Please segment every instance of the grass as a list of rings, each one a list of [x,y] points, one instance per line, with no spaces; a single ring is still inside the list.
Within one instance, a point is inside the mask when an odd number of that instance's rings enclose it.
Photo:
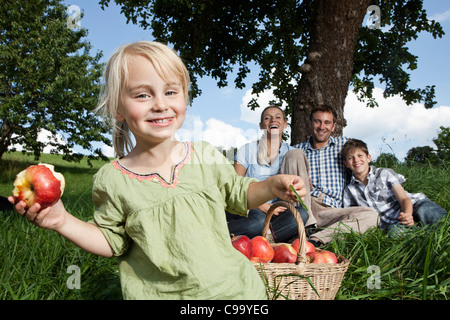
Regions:
[[[0,212],[0,299],[24,299],[43,300],[56,299],[60,300],[73,299],[121,299],[119,277],[115,259],[107,259],[90,254],[80,249],[54,232],[38,228],[13,212]],[[88,166],[87,162],[75,163],[64,162],[59,156],[45,154],[39,161],[55,164],[55,170],[64,174],[66,182],[66,188],[62,199],[67,210],[81,219],[86,221],[92,218],[94,208],[91,197],[92,187],[92,178],[95,173],[105,162],[99,161],[93,161],[93,167]],[[37,163],[32,156],[26,156],[20,153],[6,153],[0,164],[1,175],[0,180],[0,195],[5,196],[11,195],[13,182],[16,174],[30,165]],[[67,269],[71,266],[79,267],[80,283],[80,289],[75,289],[68,283],[79,275]]]
[[[344,234],[335,238],[326,248],[348,258],[351,262],[336,299],[351,300],[448,300],[450,296],[450,218],[429,228],[415,228],[409,233],[400,238],[389,238],[381,231],[374,228],[361,235],[356,233]],[[0,299],[54,300],[107,299],[121,299],[119,278],[115,259],[102,258],[85,252],[60,236],[56,233],[38,228],[13,212],[0,212]],[[76,163],[68,163],[53,155],[45,155],[40,161],[54,164],[57,171],[62,172],[66,179],[66,190],[62,200],[70,213],[86,221],[90,219],[94,210],[91,198],[92,177],[104,162],[93,162],[93,167],[89,167],[86,162]],[[405,189],[410,192],[422,192],[445,209],[450,209],[449,166],[444,164],[438,167],[398,165],[393,169],[407,178]],[[11,194],[12,184],[16,174],[31,164],[38,163],[32,158],[17,152],[5,154],[0,164],[0,195],[7,196]],[[71,265],[79,268],[80,289],[70,289],[69,282],[77,277],[76,273],[67,270]]]

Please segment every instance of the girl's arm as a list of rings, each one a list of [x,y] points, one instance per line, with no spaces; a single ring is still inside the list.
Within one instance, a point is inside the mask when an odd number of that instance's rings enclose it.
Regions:
[[[411,200],[408,198],[404,189],[401,184],[397,184],[392,187],[393,192],[400,204],[402,209],[401,213],[400,213],[398,218],[400,222],[400,223],[405,225],[410,226],[414,225],[413,212],[413,208]]]
[[[247,169],[242,165],[236,161],[234,163],[234,168],[237,174],[241,176],[245,176]],[[256,207],[257,209],[266,214],[269,209],[271,205],[270,203],[264,203]],[[285,210],[285,208],[281,207],[279,207],[275,209],[273,213],[275,215],[277,215]]]
[[[292,175],[279,174],[270,177],[263,181],[251,183],[248,188],[247,203],[247,208],[252,209],[272,199],[277,197],[290,202],[296,202],[298,201],[295,194],[290,190],[290,185],[292,185],[303,201],[306,194],[305,184],[301,177]]]
[[[73,216],[65,210],[63,203],[60,199],[54,206],[40,210],[40,204],[35,204],[27,210],[25,210],[25,202],[21,201],[14,205],[17,213],[26,217],[32,223],[44,229],[54,230],[84,250],[94,254],[106,257],[113,257],[113,252],[109,244],[103,234],[97,226],[83,221]],[[14,197],[8,197],[9,201],[14,204]]]

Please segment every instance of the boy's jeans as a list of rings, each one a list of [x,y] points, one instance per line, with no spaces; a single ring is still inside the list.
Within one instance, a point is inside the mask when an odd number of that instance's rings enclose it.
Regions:
[[[433,224],[438,222],[446,216],[447,212],[446,210],[427,198],[420,200],[413,205],[413,217],[415,222],[419,223],[423,226]],[[380,224],[380,228],[387,231],[389,235],[394,236],[402,233],[407,231],[408,227],[401,224],[399,222],[390,225],[384,224]]]
[[[226,212],[227,221],[230,234],[239,235],[247,235],[250,239],[256,236],[261,236],[266,215],[266,214],[257,209],[251,209],[248,214],[248,217],[243,217]],[[288,210],[286,210],[277,216],[273,215],[271,221],[271,227],[274,239],[278,242],[286,242],[298,236],[298,227],[294,217]],[[309,216],[306,210],[301,205],[300,207],[296,207],[301,216],[303,223],[305,223]]]

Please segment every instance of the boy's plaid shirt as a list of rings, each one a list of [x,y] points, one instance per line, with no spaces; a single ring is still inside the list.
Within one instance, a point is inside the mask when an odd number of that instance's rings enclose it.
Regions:
[[[341,151],[342,147],[348,139],[347,137],[330,137],[328,144],[320,149],[313,149],[309,139],[305,142],[293,146],[302,150],[303,150],[310,164],[310,175],[312,183],[311,195],[317,197],[322,193],[325,195],[323,203],[327,205],[338,208],[342,207],[343,195],[343,191],[350,176],[348,171],[344,165],[341,155]]]
[[[374,166],[370,166],[369,172],[367,177],[368,181],[367,186],[352,176],[351,181],[344,190],[344,207],[358,206],[371,207],[375,209],[379,214],[381,225],[388,225],[398,223],[398,217],[402,208],[392,189],[396,184],[404,184],[406,180],[404,176],[389,168],[377,168]],[[411,194],[405,190],[407,197],[410,198],[413,204],[425,198],[424,193],[417,193]]]

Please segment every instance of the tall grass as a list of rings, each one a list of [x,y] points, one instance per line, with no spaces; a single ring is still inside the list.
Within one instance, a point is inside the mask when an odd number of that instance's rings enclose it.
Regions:
[[[434,299],[449,300],[450,276],[450,218],[439,223],[428,228],[415,228],[410,232],[399,238],[389,238],[381,231],[374,228],[361,235],[356,233],[344,234],[336,237],[326,248],[348,258],[351,262],[336,299],[355,300],[370,300],[389,299],[393,300]],[[99,257],[85,252],[61,237],[56,233],[38,228],[13,212],[0,212],[0,299],[120,299],[121,295],[116,260]],[[66,189],[63,200],[67,210],[81,219],[85,220],[91,219],[94,209],[91,198],[92,176],[104,162],[95,162],[92,168],[85,163],[68,163],[53,155],[47,155],[40,161],[55,164],[56,170],[63,173],[66,179]],[[429,198],[448,210],[450,206],[450,193],[448,184],[449,166],[444,164],[440,167],[396,165],[393,169],[407,177],[405,189],[410,192],[424,192]],[[6,196],[11,194],[13,179],[18,172],[36,161],[19,153],[8,153],[0,163],[0,195]],[[67,271],[71,265],[80,268],[80,289],[72,288],[68,283],[74,274]]]
[[[353,233],[336,237],[328,246],[333,251],[338,252],[352,261],[344,278],[338,299],[409,299],[441,299],[446,300],[450,298],[450,219],[448,215],[446,219],[439,223],[426,227],[413,227],[410,232],[396,238],[390,238],[382,231],[378,229],[372,229],[363,234],[357,234]],[[448,163],[443,163],[438,168],[430,165],[418,165],[414,166],[398,165],[391,167],[397,172],[404,175],[407,180],[404,186],[406,190],[412,193],[422,192],[430,199],[449,211],[450,205],[450,195],[449,182],[450,172]]]
[[[449,293],[450,285],[450,237],[449,233],[450,223],[448,218],[442,222],[427,228],[417,228],[399,238],[390,238],[383,232],[378,229],[373,229],[361,235],[353,233],[342,237],[338,237],[329,244],[330,249],[350,259],[351,263],[345,276],[337,298],[354,300],[365,299],[372,299],[409,300],[413,299],[446,300],[450,297]]]
[[[0,299],[37,299],[41,300],[52,299],[121,299],[119,278],[115,259],[107,259],[90,254],[80,249],[54,232],[38,228],[27,221],[22,217],[10,211],[0,212]],[[88,166],[86,162],[76,163],[67,163],[57,156],[53,155],[44,155],[40,161],[54,164],[56,170],[64,174],[66,182],[66,187],[62,199],[67,210],[81,219],[86,221],[92,218],[94,209],[91,196],[92,188],[92,178],[95,173],[105,162],[98,161],[93,163],[93,167]],[[5,196],[11,195],[13,182],[16,174],[30,165],[38,163],[30,156],[25,156],[20,153],[8,153],[0,163],[0,195]],[[67,269],[71,266],[79,267],[80,285],[78,289],[69,283],[77,274]]]

